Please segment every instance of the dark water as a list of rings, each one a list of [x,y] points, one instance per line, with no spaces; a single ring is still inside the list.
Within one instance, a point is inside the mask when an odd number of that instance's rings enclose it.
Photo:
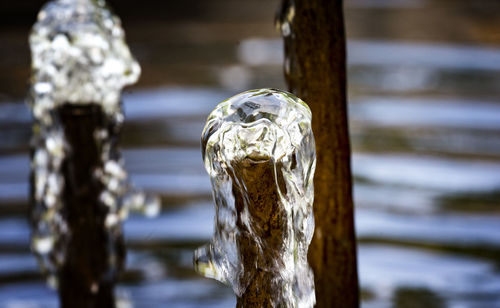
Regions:
[[[489,0],[476,2],[435,0],[375,1],[357,0],[346,2],[349,40],[350,119],[353,148],[353,171],[355,178],[356,224],[359,243],[359,267],[364,307],[485,307],[500,307],[500,70],[500,40],[493,12],[500,13],[500,7]],[[127,166],[135,185],[162,195],[163,209],[159,217],[151,219],[133,215],[124,225],[128,248],[128,266],[117,291],[121,307],[234,307],[235,301],[231,290],[216,282],[199,277],[192,271],[192,251],[211,237],[213,214],[209,181],[202,164],[199,142],[205,119],[218,102],[242,90],[258,87],[283,87],[281,42],[272,26],[272,14],[277,2],[250,1],[243,7],[261,7],[229,18],[223,12],[239,8],[234,2],[218,0],[199,13],[200,20],[189,19],[136,21],[126,26],[132,47],[144,67],[142,82],[124,95],[124,106],[127,117],[122,143]],[[0,77],[0,302],[0,308],[57,307],[56,294],[46,286],[29,251],[29,229],[26,221],[29,163],[27,150],[30,132],[30,114],[21,100],[28,67],[26,59],[14,61],[17,50],[23,50],[26,33],[13,27],[0,30],[1,40],[11,46],[11,53],[3,49],[0,64],[11,78]]]

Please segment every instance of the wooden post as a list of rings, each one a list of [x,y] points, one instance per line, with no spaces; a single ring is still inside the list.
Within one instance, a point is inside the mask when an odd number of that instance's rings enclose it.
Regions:
[[[33,224],[32,246],[39,259],[42,270],[50,274],[50,279],[59,290],[61,308],[115,308],[113,285],[122,266],[125,252],[120,223],[130,208],[125,202],[128,185],[116,145],[123,116],[119,100],[122,87],[135,83],[140,74],[140,67],[128,50],[120,19],[109,11],[104,0],[76,0],[72,1],[54,0],[43,6],[36,22],[33,26],[29,40],[32,54],[32,69],[30,99],[34,121],[33,184],[32,210]]]
[[[317,169],[314,180],[315,186],[315,197],[314,208],[316,229],[309,251],[309,261],[314,271],[317,307],[322,308],[351,308],[359,306],[355,231],[354,230],[350,152],[346,99],[346,48],[342,0],[285,0],[278,16],[285,41],[285,75],[289,90],[308,103],[313,113],[312,126],[316,141],[317,161]]]
[[[243,268],[247,269],[244,274],[249,283],[245,291],[237,300],[237,307],[245,308],[272,307],[275,300],[276,290],[280,290],[280,285],[283,281],[279,274],[279,262],[283,258],[279,254],[283,245],[286,214],[282,204],[280,204],[278,188],[275,182],[275,178],[283,178],[279,167],[276,167],[270,157],[260,157],[253,159],[249,157],[240,161],[232,162],[234,173],[230,174],[233,181],[233,193],[235,197],[237,216],[241,217],[245,208],[249,210],[252,221],[254,234],[247,230],[248,226],[240,220],[237,221],[237,226],[240,231],[237,241],[241,256]],[[259,245],[255,241],[264,241],[260,245],[267,248],[265,255],[260,255],[256,249]],[[279,173],[275,177],[275,170]],[[281,303],[284,307],[287,303]]]
[[[117,138],[117,129],[104,113],[100,105],[94,104],[79,105],[75,104],[65,104],[57,109],[59,119],[64,131],[65,137],[69,147],[68,153],[62,165],[62,172],[65,182],[62,198],[63,206],[63,215],[67,222],[70,234],[64,263],[58,272],[60,304],[62,308],[115,308],[114,287],[118,269],[122,268],[125,252],[123,239],[120,235],[117,240],[110,238],[110,234],[105,225],[106,216],[108,212],[105,206],[99,200],[100,193],[104,190],[104,186],[94,175],[95,168],[102,168],[102,143],[95,135],[95,131],[106,129],[111,138]]]

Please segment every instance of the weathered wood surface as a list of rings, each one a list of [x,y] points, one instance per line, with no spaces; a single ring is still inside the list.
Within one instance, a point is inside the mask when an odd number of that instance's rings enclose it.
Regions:
[[[279,195],[278,188],[275,182],[275,171],[281,173],[279,166],[275,168],[273,160],[260,157],[257,161],[248,158],[232,163],[234,173],[230,175],[233,179],[233,193],[235,197],[236,209],[239,217],[246,206],[253,222],[252,226],[256,236],[250,233],[245,224],[239,220],[237,226],[241,233],[237,240],[242,258],[243,268],[248,269],[244,274],[244,278],[249,284],[244,294],[237,299],[237,307],[241,308],[274,307],[273,304],[280,296],[274,293],[280,290],[279,263],[282,258],[279,254],[282,249],[284,237],[289,235],[285,234],[286,224],[282,219],[286,219],[285,210],[279,201]],[[265,256],[258,252],[256,240],[261,240],[263,246],[267,248]]]
[[[285,63],[285,74],[289,90],[305,101],[310,106],[313,116],[312,125],[316,141],[317,165],[314,181],[315,189],[314,209],[316,228],[314,237],[309,250],[309,261],[314,271],[317,307],[322,308],[351,308],[359,306],[356,246],[353,213],[352,184],[350,158],[350,145],[348,129],[346,98],[346,47],[343,14],[343,5],[341,0],[284,0],[279,18],[284,21],[290,19],[291,35],[285,36],[285,50],[288,63]]]

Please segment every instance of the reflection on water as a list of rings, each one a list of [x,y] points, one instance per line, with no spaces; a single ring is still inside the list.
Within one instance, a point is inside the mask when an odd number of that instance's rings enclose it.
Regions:
[[[500,105],[498,101],[500,76],[499,46],[468,45],[471,41],[487,42],[497,33],[496,18],[488,19],[488,11],[498,12],[498,6],[489,1],[475,1],[476,11],[465,8],[466,4],[438,0],[416,1],[381,1],[347,0],[348,34],[354,39],[349,43],[350,99],[351,132],[354,152],[353,169],[355,178],[356,222],[359,240],[360,276],[363,292],[363,307],[500,307],[500,203]],[[139,23],[130,25],[131,42],[143,64],[145,80],[141,87],[124,95],[124,108],[127,118],[123,135],[124,155],[132,182],[139,187],[162,195],[162,213],[155,220],[133,215],[124,227],[129,250],[127,271],[123,276],[118,292],[123,307],[235,307],[233,291],[218,283],[201,278],[192,270],[192,250],[209,240],[212,233],[214,212],[211,199],[210,182],[203,169],[199,140],[206,117],[219,101],[241,90],[259,87],[284,87],[281,64],[282,46],[272,24],[272,11],[263,11],[253,21],[232,19],[236,34],[227,32],[227,24],[218,24],[215,9],[200,23],[171,22],[168,27],[159,22],[155,27]],[[57,307],[56,295],[45,286],[29,250],[29,231],[26,219],[29,164],[30,115],[28,109],[10,89],[12,84],[26,84],[21,74],[11,73],[8,80],[0,78],[0,97],[9,98],[0,103],[0,308]],[[454,27],[434,27],[432,31],[417,29],[408,29],[426,14],[431,26],[438,20],[431,15],[437,7],[447,22],[465,20]],[[10,66],[13,56],[3,50],[0,66],[8,72],[18,72]],[[165,31],[165,44],[147,40],[153,31]],[[211,7],[228,9],[230,1],[214,0]],[[25,41],[25,33],[16,33],[5,42]],[[463,37],[451,35],[472,22]],[[425,38],[409,40],[416,33],[425,33]],[[261,6],[277,7],[277,1]],[[384,22],[366,24],[381,17]],[[479,9],[487,2],[489,9]],[[372,16],[365,21],[358,16]]]
[[[371,66],[390,66],[394,67],[403,66],[426,67],[432,69],[471,70],[475,69],[496,71],[500,71],[500,48],[488,47],[472,47],[472,46],[400,42],[375,40],[350,40],[347,45],[349,54],[348,65]],[[244,64],[253,66],[260,65],[278,65],[284,61],[282,40],[276,39],[269,39],[251,38],[243,41],[238,48],[238,57]]]
[[[385,297],[389,300],[393,297],[398,289],[407,288],[415,289],[424,288],[430,290],[446,301],[446,307],[491,307],[496,307],[493,303],[497,303],[500,298],[497,292],[500,285],[500,277],[492,273],[496,270],[492,265],[471,259],[446,254],[423,252],[414,250],[372,245],[360,247],[360,261],[361,283],[369,288],[381,297]],[[383,302],[379,305],[370,303],[365,307],[384,307]],[[472,281],[474,285],[474,291],[471,293]],[[483,298],[490,298],[489,302]],[[427,306],[414,306],[418,308]]]

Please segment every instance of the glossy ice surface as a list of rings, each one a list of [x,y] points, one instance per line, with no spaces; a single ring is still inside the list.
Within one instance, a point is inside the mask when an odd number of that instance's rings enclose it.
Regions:
[[[312,206],[314,196],[313,179],[315,164],[315,147],[311,124],[311,112],[306,104],[292,94],[274,89],[262,89],[241,93],[219,104],[209,117],[202,136],[205,167],[211,179],[216,208],[215,233],[211,243],[195,252],[195,268],[206,277],[214,278],[231,286],[238,297],[243,296],[249,286],[262,277],[259,272],[263,271],[272,277],[271,290],[261,290],[264,293],[270,291],[273,297],[272,302],[274,307],[312,307],[315,301],[313,274],[307,262],[307,252],[314,230],[314,220]],[[270,178],[254,178],[263,175]]]
[[[49,111],[56,106],[65,103],[100,103],[109,114],[119,111],[120,95],[122,88],[137,81],[140,74],[140,66],[132,56],[124,38],[124,33],[119,18],[111,13],[103,0],[55,0],[46,4],[39,13],[37,22],[33,27],[29,40],[32,53],[32,81],[33,111],[36,118],[46,122],[50,122]]]

